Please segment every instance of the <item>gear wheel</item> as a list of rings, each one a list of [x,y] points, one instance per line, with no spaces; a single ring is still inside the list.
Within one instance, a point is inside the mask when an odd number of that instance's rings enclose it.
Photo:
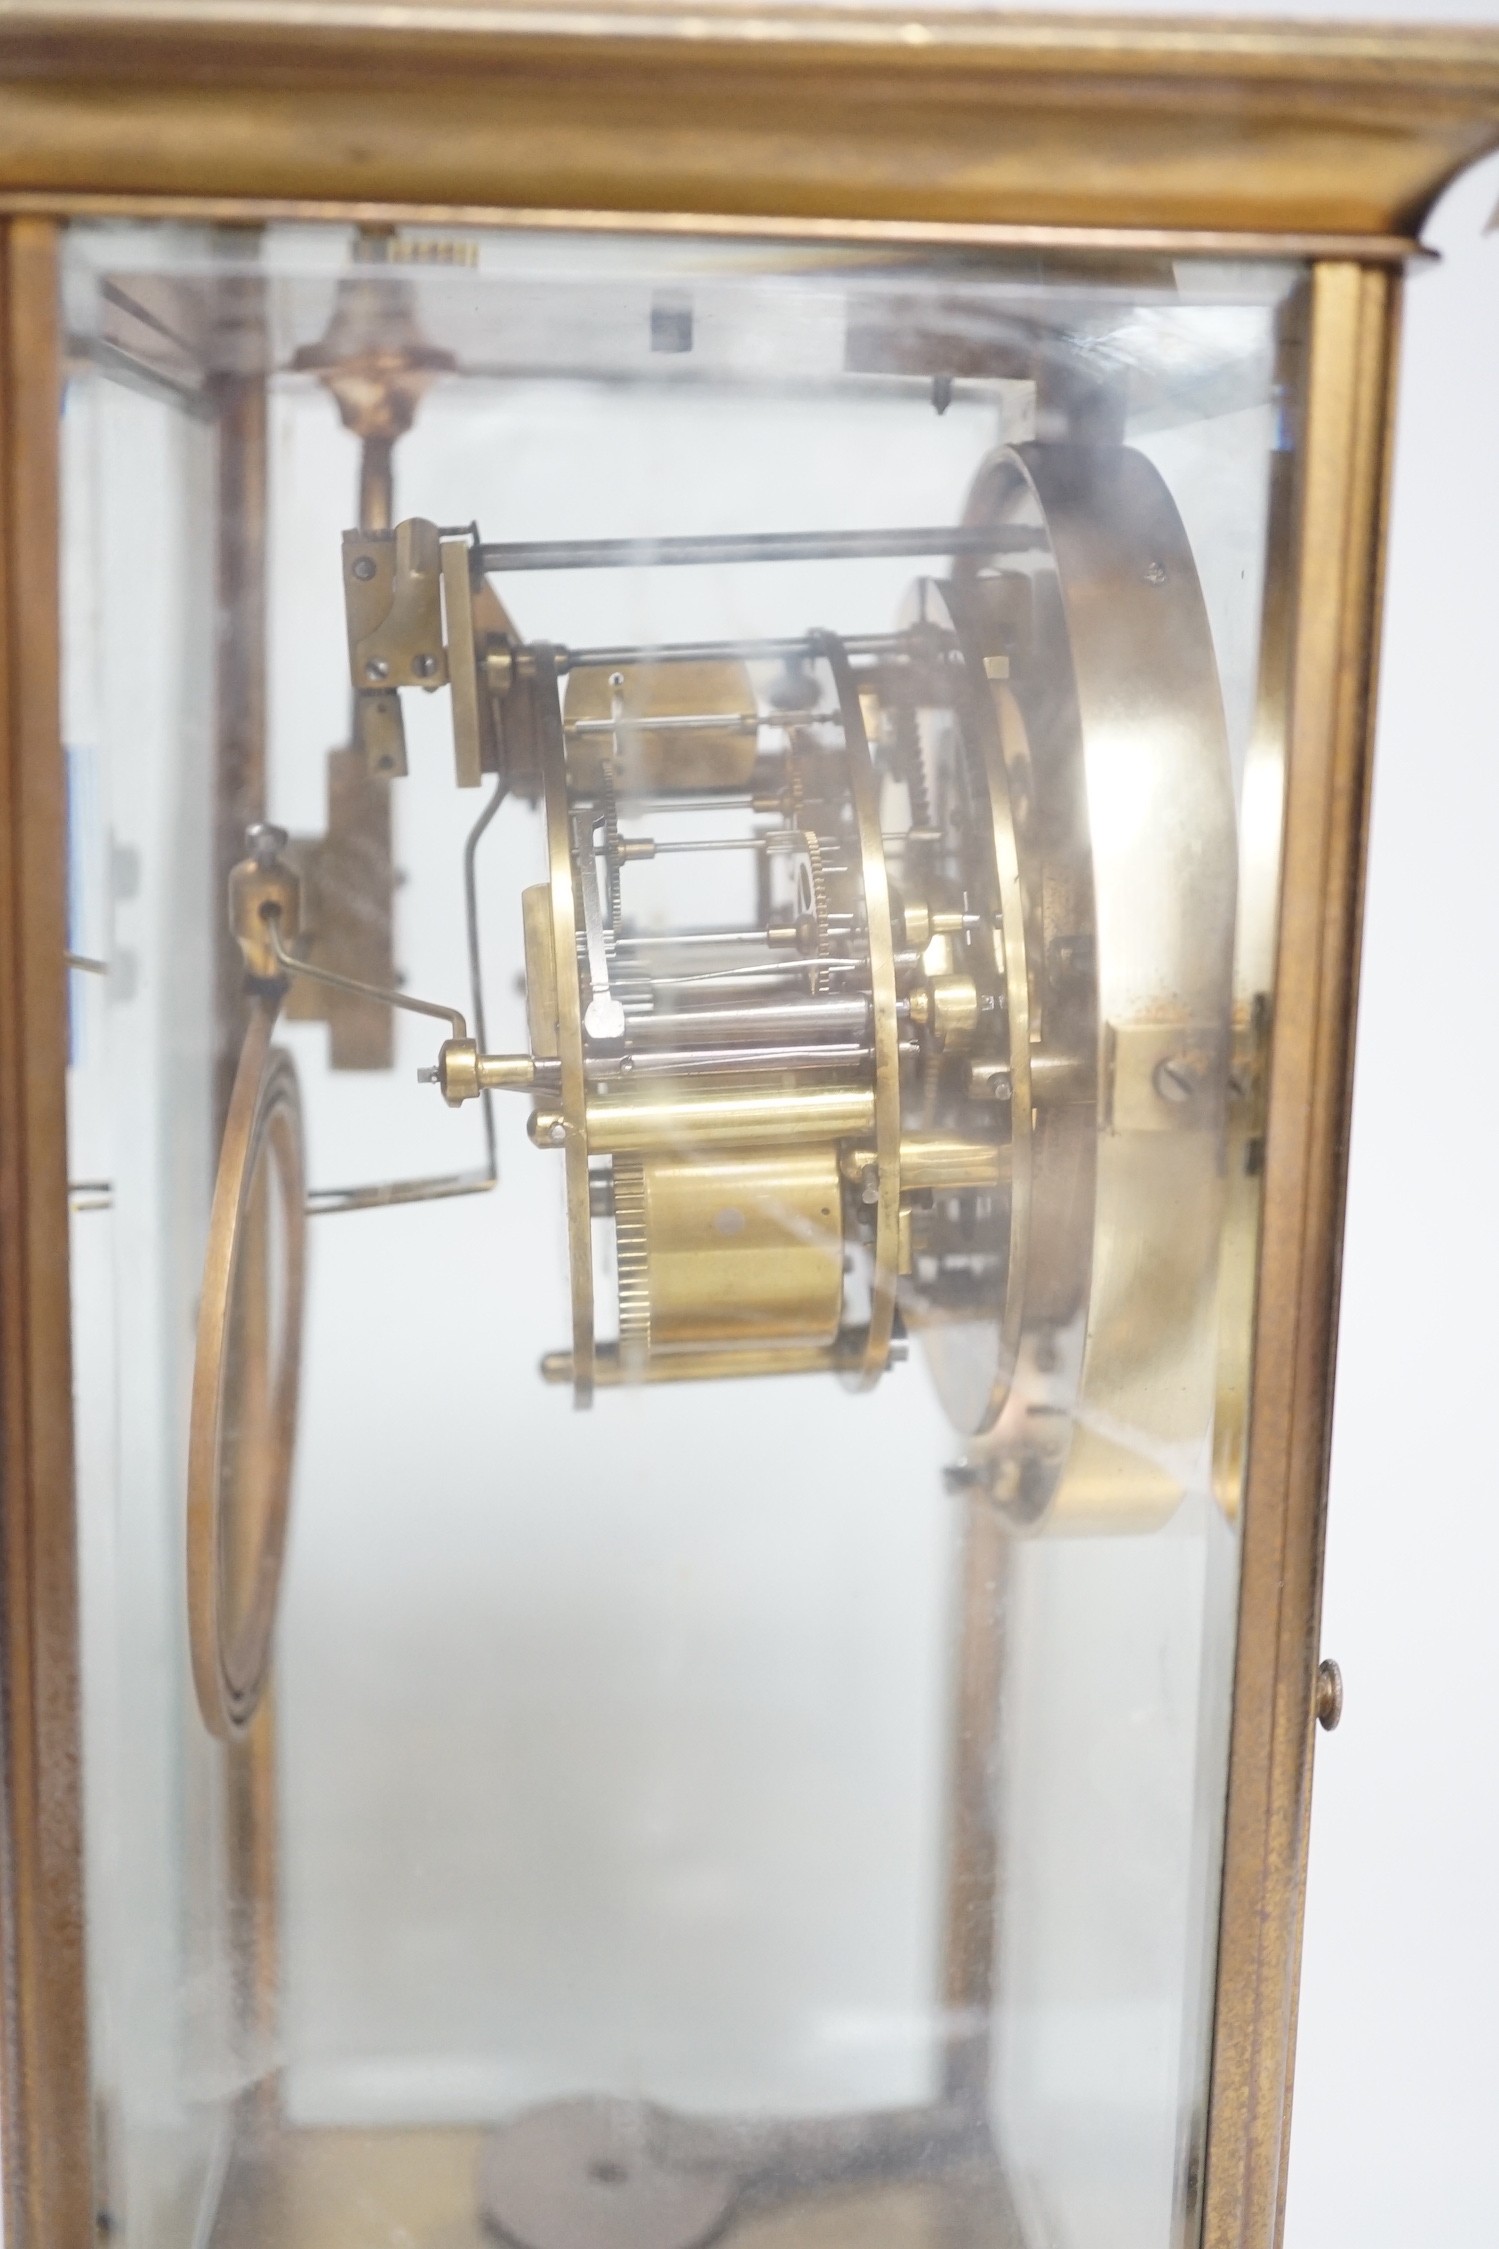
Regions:
[[[816,957],[824,961],[830,957],[829,904],[827,881],[820,839],[811,829],[803,829],[802,841],[806,853],[809,897],[806,904],[814,924]],[[813,990],[824,995],[831,988],[827,968],[814,970]]]
[[[924,753],[915,711],[908,703],[898,703],[893,710],[892,746],[896,771],[906,782],[909,799],[911,829],[929,830],[934,826],[932,802]]]
[[[607,877],[609,929],[611,936],[618,935],[622,913],[621,867],[622,863],[617,796],[613,775],[606,764],[603,776],[604,828],[604,854]]]
[[[623,1154],[614,1157],[613,1171],[620,1361],[641,1372],[651,1348],[648,1224],[642,1158]]]

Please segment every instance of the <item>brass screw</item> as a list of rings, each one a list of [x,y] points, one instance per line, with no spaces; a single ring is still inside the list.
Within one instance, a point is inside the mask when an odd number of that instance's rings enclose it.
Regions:
[[[1324,1658],[1319,1664],[1316,1683],[1315,1706],[1317,1720],[1324,1730],[1330,1732],[1338,1726],[1343,1712],[1344,1692],[1342,1673],[1337,1661]]]
[[[288,842],[288,831],[278,826],[263,822],[250,825],[246,830],[245,840],[247,852],[256,865],[265,868],[272,866]]]
[[[1163,1100],[1178,1104],[1190,1101],[1197,1091],[1195,1074],[1186,1060],[1176,1056],[1169,1056],[1157,1064],[1153,1077],[1154,1089]]]

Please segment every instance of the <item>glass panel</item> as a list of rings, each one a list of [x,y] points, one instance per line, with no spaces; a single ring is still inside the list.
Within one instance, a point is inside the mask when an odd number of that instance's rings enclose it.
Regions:
[[[527,2249],[810,2249],[947,2239],[985,2249],[1172,2249],[1195,2234],[1236,1589],[1239,1474],[1279,807],[1285,523],[1297,404],[1296,271],[567,233],[89,225],[68,237],[64,611],[77,899],[73,1132],[93,1996],[103,2195],[121,2243]]]

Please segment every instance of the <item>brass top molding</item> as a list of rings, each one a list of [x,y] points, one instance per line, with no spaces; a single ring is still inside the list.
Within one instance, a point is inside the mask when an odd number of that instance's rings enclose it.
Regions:
[[[1463,81],[1477,68],[1499,83],[1499,32],[1480,27],[1242,19],[1005,13],[874,6],[745,6],[722,0],[676,10],[653,1],[616,0],[612,6],[507,6],[490,0],[160,0],[0,0],[0,26],[90,37],[119,26],[148,39],[153,33],[205,34],[217,45],[290,33],[299,44],[309,38],[435,43],[581,39],[663,40],[678,45],[931,49],[1002,56],[1011,67],[1115,75],[1145,70],[1198,77],[1220,71],[1282,78],[1325,72],[1347,82],[1394,76]]]
[[[1207,233],[1413,237],[1445,181],[1499,141],[1499,31],[1019,15],[712,4],[676,15],[659,5],[517,7],[472,0],[0,0],[0,193],[466,205],[964,225],[1158,229]]]

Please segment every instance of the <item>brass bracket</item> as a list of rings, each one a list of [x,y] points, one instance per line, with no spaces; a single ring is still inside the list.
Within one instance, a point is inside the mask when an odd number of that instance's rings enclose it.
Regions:
[[[438,687],[448,676],[440,597],[440,543],[436,525],[414,518],[391,532],[363,530],[344,533],[343,566],[351,678],[356,698],[356,734],[371,773],[402,775],[407,769],[404,729],[397,691],[402,686]]]
[[[382,776],[370,773],[363,748],[346,747],[327,753],[327,822],[323,835],[295,837],[287,854],[303,880],[301,930],[311,964],[334,970],[366,987],[389,988],[396,984],[393,914],[395,885],[390,790]],[[389,1070],[395,1063],[394,1024],[389,1006],[340,986],[330,988],[306,979],[294,983],[285,1007],[289,1019],[326,1022],[329,1030],[329,1061],[334,1070]],[[295,931],[283,921],[282,933],[288,942]]]
[[[280,856],[288,840],[285,831],[263,822],[252,827],[247,834],[247,856],[232,867],[228,882],[228,914],[230,930],[239,945],[247,976],[253,985],[283,985],[285,980],[264,917],[265,909],[273,908],[285,933],[295,938],[301,927],[301,886],[298,873]]]
[[[401,775],[408,769],[398,689],[451,687],[457,785],[478,787],[484,774],[500,770],[501,744],[495,704],[509,684],[508,668],[490,665],[491,654],[505,658],[515,632],[507,611],[476,567],[469,533],[442,535],[433,523],[413,517],[392,531],[358,530],[343,535],[343,565],[351,680],[357,703],[357,736],[372,774]]]
[[[413,686],[434,688],[447,682],[448,670],[441,606],[441,543],[436,525],[416,517],[400,524],[394,532],[350,531],[343,539],[344,575],[352,683],[357,692]]]
[[[1215,1126],[1221,1119],[1225,1097],[1228,1055],[1223,1028],[1154,1020],[1105,1026],[1106,1127],[1115,1133],[1200,1131]]]

